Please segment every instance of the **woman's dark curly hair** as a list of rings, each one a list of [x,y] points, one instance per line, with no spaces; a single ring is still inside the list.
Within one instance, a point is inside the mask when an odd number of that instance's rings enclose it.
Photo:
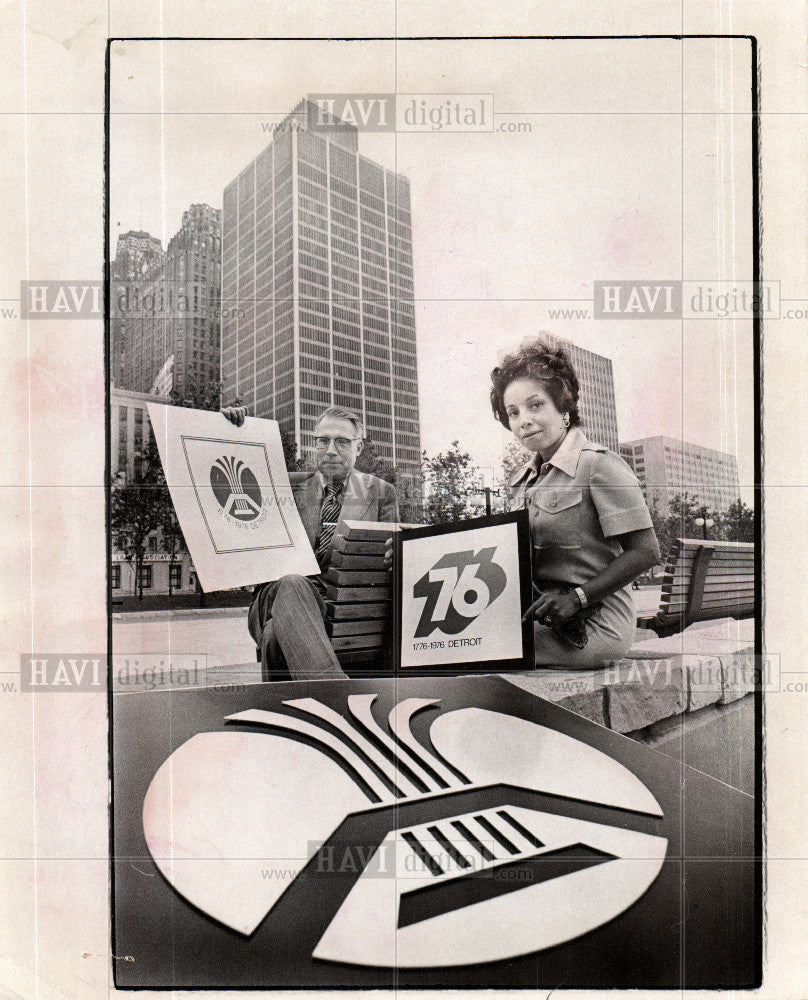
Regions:
[[[569,427],[581,425],[578,409],[579,381],[565,351],[561,348],[555,349],[542,340],[524,343],[515,354],[505,356],[500,364],[491,373],[492,387],[490,397],[494,415],[507,429],[511,428],[503,402],[504,393],[509,384],[518,378],[529,378],[541,382],[559,412],[569,414]]]

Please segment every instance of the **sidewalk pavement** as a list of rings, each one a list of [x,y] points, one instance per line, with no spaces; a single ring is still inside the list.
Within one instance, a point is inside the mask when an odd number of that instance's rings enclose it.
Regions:
[[[169,655],[188,655],[203,658],[208,670],[236,665],[249,665],[256,662],[255,646],[247,630],[247,608],[231,608],[167,610],[113,614],[112,651],[116,657],[136,657],[150,654]],[[642,589],[633,593],[638,612],[654,610],[658,605],[661,587]],[[253,683],[260,678],[260,670],[256,664],[255,670],[242,668],[238,673],[245,673]]]
[[[247,629],[247,607],[236,608],[196,609],[114,614],[112,626],[112,652],[114,656],[136,656],[148,654],[185,654],[206,658],[207,668],[230,664],[247,663],[256,659],[255,645]]]

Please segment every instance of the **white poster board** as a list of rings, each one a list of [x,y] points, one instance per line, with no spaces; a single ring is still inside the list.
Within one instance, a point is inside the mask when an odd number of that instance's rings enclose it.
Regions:
[[[314,575],[320,570],[298,512],[285,464],[279,428],[275,421],[248,417],[241,428],[231,424],[221,413],[148,403],[148,409],[169,491],[202,589],[207,592],[275,580],[287,574]]]
[[[401,543],[400,571],[401,575],[401,669],[455,667],[459,664],[498,664],[498,669],[522,667],[526,649],[527,631],[522,623],[529,569],[523,554],[528,547],[520,542],[520,530],[527,531],[522,512],[469,520],[465,525],[419,528],[415,536],[406,531]]]

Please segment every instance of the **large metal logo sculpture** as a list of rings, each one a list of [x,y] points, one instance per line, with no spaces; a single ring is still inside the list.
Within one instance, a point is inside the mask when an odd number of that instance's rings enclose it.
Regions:
[[[314,958],[365,966],[425,968],[493,961],[535,952],[576,938],[618,916],[645,893],[660,873],[668,840],[651,832],[663,814],[655,798],[637,777],[613,758],[567,735],[519,717],[474,707],[439,714],[420,743],[410,725],[414,714],[438,701],[413,698],[397,703],[384,727],[373,714],[374,693],[348,696],[346,717],[311,697],[284,702],[291,713],[247,709],[227,719],[257,730],[201,733],[184,743],[160,767],[149,787],[142,810],[146,840],[156,864],[177,892],[206,914],[243,935],[251,935],[288,888],[311,867],[335,866],[347,847],[338,830],[350,815],[383,813],[384,823],[368,823],[377,833],[356,850],[364,865],[315,948]]]

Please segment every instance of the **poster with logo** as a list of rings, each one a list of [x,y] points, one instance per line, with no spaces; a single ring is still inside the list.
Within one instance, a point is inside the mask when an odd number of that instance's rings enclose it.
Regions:
[[[472,519],[452,526],[441,525],[403,530],[398,542],[398,558],[400,670],[404,671],[458,671],[461,667],[491,671],[523,668],[532,664],[532,626],[521,619],[530,601],[530,566],[527,512],[521,511]]]
[[[148,409],[171,498],[203,590],[209,591],[261,583],[291,573],[310,575],[320,572],[317,562],[297,509],[286,468],[277,422],[250,417],[240,429],[228,421],[222,414],[149,402]]]

